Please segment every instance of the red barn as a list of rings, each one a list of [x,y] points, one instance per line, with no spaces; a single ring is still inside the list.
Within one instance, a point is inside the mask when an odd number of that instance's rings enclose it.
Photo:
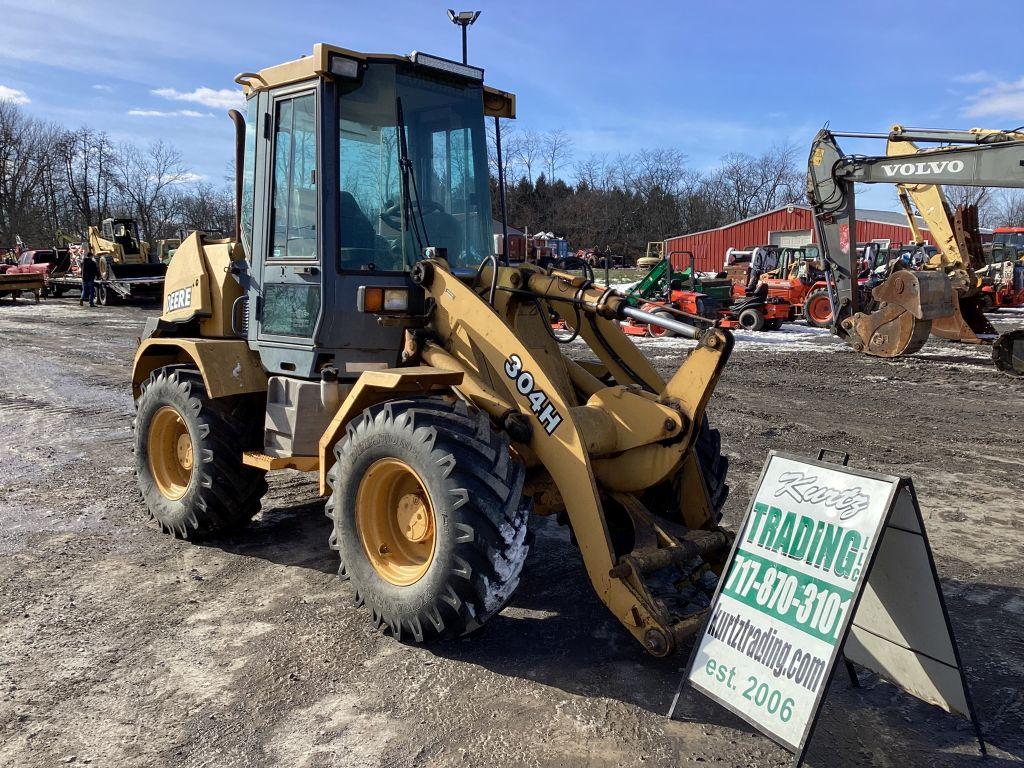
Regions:
[[[695,255],[698,271],[717,272],[723,268],[726,253],[729,248],[747,249],[753,246],[769,244],[794,247],[817,242],[810,207],[800,204],[792,204],[718,228],[670,238],[665,241],[665,250],[670,253],[674,267],[681,269],[689,265],[689,256],[674,252],[689,251]],[[858,211],[857,242],[881,241],[888,246],[913,242],[913,236],[903,213],[862,209]],[[918,217],[918,224],[929,243],[934,243],[922,220]]]

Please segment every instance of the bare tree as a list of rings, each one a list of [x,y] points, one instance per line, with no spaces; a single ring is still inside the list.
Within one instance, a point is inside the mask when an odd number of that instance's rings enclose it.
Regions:
[[[186,169],[177,150],[162,141],[156,141],[143,150],[135,145],[126,143],[119,146],[113,158],[112,171],[115,184],[125,207],[129,209],[138,222],[144,239],[154,238],[164,231],[175,215],[175,196],[171,194],[175,186],[186,178]]]
[[[59,154],[63,172],[63,177],[74,211],[80,218],[83,227],[97,224],[110,213],[113,182],[111,173],[113,162],[113,148],[106,133],[83,127],[75,131],[65,133],[61,142]]]
[[[10,244],[18,236],[49,241],[55,236],[53,217],[42,195],[42,181],[55,170],[52,151],[60,132],[52,125],[28,116],[10,101],[0,100],[0,238]]]
[[[1006,189],[992,199],[990,223],[995,226],[1018,227],[1024,227],[1024,190],[1012,190]]]
[[[217,188],[208,183],[198,183],[185,190],[177,192],[174,208],[177,213],[177,221],[183,229],[215,232],[227,235],[234,231],[234,190],[230,187]]]
[[[543,134],[540,140],[540,152],[543,158],[545,173],[549,181],[554,181],[558,176],[559,171],[567,165],[572,155],[573,141],[563,129],[556,129]]]
[[[531,186],[534,182],[534,171],[540,167],[544,160],[544,138],[540,133],[531,130],[518,133],[514,148],[514,158],[518,165],[521,172],[520,176],[527,179]]]

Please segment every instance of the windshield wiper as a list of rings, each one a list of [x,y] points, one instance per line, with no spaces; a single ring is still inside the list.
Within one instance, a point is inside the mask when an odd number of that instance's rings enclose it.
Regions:
[[[401,97],[396,97],[396,116],[398,128],[398,147],[402,186],[403,208],[406,220],[411,222],[411,230],[416,240],[418,251],[416,260],[422,256],[424,245],[431,246],[425,223],[419,197],[412,163],[409,157],[406,135],[406,130]],[[415,209],[413,205],[413,197],[415,197]]]

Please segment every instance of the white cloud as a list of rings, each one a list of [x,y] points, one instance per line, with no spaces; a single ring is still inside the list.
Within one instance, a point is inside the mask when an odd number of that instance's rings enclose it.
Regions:
[[[211,117],[211,113],[204,113],[193,110],[179,110],[167,111],[148,109],[135,108],[128,110],[127,114],[136,117],[147,117],[162,118],[175,117],[198,118]]]
[[[111,86],[102,84],[95,84],[91,86],[91,88],[98,91],[107,92],[112,92],[113,88]]]
[[[7,100],[19,105],[29,104],[30,100],[26,93],[20,90],[1,85],[0,86],[0,100]]]
[[[155,95],[170,100],[190,102],[213,108],[238,108],[242,103],[242,95],[240,90],[232,89],[221,89],[217,90],[206,87],[200,87],[191,92],[180,92],[172,88],[160,88],[150,92]]]
[[[186,172],[181,174],[175,179],[176,183],[197,183],[206,180],[207,176],[198,173],[190,172]]]
[[[990,82],[996,79],[994,76],[985,70],[978,70],[973,72],[967,73],[954,77],[953,81],[957,83],[968,84],[976,84]]]
[[[1018,80],[1010,82],[999,81],[990,86],[983,88],[975,95],[968,98],[968,103],[962,111],[965,116],[979,118],[1008,118],[1016,124],[1024,123],[1024,76]]]

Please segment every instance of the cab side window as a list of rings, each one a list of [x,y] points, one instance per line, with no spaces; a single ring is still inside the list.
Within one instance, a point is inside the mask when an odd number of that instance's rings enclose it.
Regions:
[[[312,93],[293,98],[280,100],[275,105],[275,124],[272,214],[273,242],[269,257],[273,259],[317,259],[316,133],[315,97]]]

